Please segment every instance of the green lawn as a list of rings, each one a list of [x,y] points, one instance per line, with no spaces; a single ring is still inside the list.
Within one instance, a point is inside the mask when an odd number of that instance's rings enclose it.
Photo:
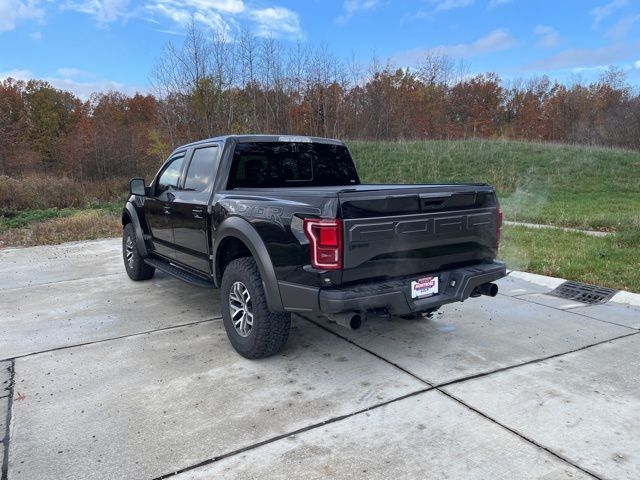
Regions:
[[[504,226],[499,257],[507,262],[508,268],[564,278],[617,289],[640,292],[640,271],[638,246],[640,242],[640,232],[623,232],[607,237],[596,237],[580,233],[549,229],[535,229],[523,227]]]
[[[640,152],[575,146],[477,140],[462,141],[378,142],[355,141],[348,144],[356,161],[363,183],[431,183],[486,182],[492,184],[498,191],[507,220],[549,224],[600,230],[635,230],[640,228]]]
[[[62,209],[54,208],[46,208],[48,209],[29,210],[17,212],[0,216],[0,232],[10,229],[27,227],[32,224],[55,218],[58,218],[71,216],[82,210],[75,208],[66,208]]]

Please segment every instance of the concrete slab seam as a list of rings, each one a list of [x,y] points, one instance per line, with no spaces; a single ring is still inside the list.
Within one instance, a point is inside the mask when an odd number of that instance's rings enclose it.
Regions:
[[[590,476],[599,480],[603,480],[593,473],[581,467],[547,447],[506,426],[489,416],[465,403],[442,389],[451,384],[486,376],[502,371],[513,369],[533,363],[537,363],[579,351],[599,345],[639,334],[640,332],[634,330],[634,332],[578,348],[568,352],[564,352],[538,359],[536,359],[484,373],[471,376],[437,385],[430,389],[438,391],[488,420],[510,432],[525,441],[547,452],[562,461]],[[338,337],[343,339],[393,366],[421,381],[426,384],[431,385],[430,383],[398,365],[371,351],[327,328],[319,325],[313,320],[301,315],[301,317],[317,325]]]
[[[1,470],[1,480],[8,480],[9,451],[10,435],[10,424],[12,415],[13,401],[15,378],[15,361],[12,360],[9,367],[10,374],[9,381],[9,394],[7,397],[8,404],[6,417],[5,430],[2,442],[3,446],[3,456]]]
[[[497,425],[523,440],[546,452],[556,458],[570,465],[574,468],[598,480],[604,480],[603,478],[588,470],[580,466],[569,459],[563,456],[542,444],[541,444],[519,432],[498,421],[492,417],[477,409],[469,405],[454,395],[446,391],[439,388],[434,388],[436,390],[464,407]]]
[[[523,298],[519,296],[515,296],[503,295],[507,297],[546,307],[550,308],[555,309],[561,312],[571,313],[571,314],[580,316],[588,319],[597,321],[613,325],[635,331],[639,331],[640,329],[635,328],[627,325],[623,325],[615,322],[604,320],[598,318],[592,317],[583,313],[571,311],[574,308],[584,308],[590,305],[586,304],[569,308],[563,309],[550,305]],[[531,295],[529,294],[523,294],[526,295]]]
[[[36,283],[28,285],[24,285],[16,287],[4,288],[0,288],[0,292],[10,292],[16,290],[38,287],[61,284],[69,282],[73,282],[81,280],[89,280],[111,276],[118,275],[122,274],[119,272],[114,272],[95,276],[87,277],[81,277],[50,282]]]
[[[631,327],[633,326],[619,324],[614,322],[590,316],[588,313],[576,312],[572,311],[573,309],[582,308],[586,308],[594,306],[603,306],[608,304],[607,302],[606,304],[594,305],[588,305],[586,304],[582,306],[570,307],[564,310],[563,311],[587,317],[587,318],[618,326],[622,326],[631,329],[635,330],[640,331],[640,327]],[[616,304],[611,306],[617,306],[623,308],[628,308],[628,305]],[[640,317],[640,310],[638,314]]]
[[[303,427],[299,429],[269,438],[259,442],[220,455],[180,469],[154,478],[151,480],[162,480],[199,468],[206,466],[219,461],[287,438],[321,427],[335,423],[349,418],[355,416],[372,411],[402,400],[409,398],[434,390],[430,385],[428,387],[414,391],[404,395],[346,414],[335,417]]]
[[[542,362],[581,351],[604,344],[640,334],[640,331],[635,331],[630,333],[599,341],[595,343],[586,345],[572,350],[551,355],[504,367],[452,380],[435,385],[434,388],[439,389],[452,385],[487,376],[494,374],[529,365]]]
[[[47,353],[74,348],[103,343],[112,341],[140,336],[185,327],[189,327],[205,323],[221,320],[221,316],[182,324],[159,328],[160,329],[150,330],[124,335],[98,340],[87,342],[70,345],[67,345],[19,355],[12,357],[0,359],[0,361],[12,361],[19,359]]]
[[[406,370],[390,361],[338,334],[304,315],[297,314],[302,318],[319,328],[342,339],[360,349],[378,358],[382,361],[395,367],[415,379],[425,384],[425,388],[394,398],[388,400],[357,411],[335,417],[289,432],[276,436],[270,438],[206,460],[154,478],[153,480],[160,480],[172,477],[179,474],[209,465],[216,462],[245,452],[280,440],[333,423],[386,406],[393,403],[430,391],[434,389],[432,385],[411,372]]]
[[[314,325],[323,330],[330,333],[370,354],[408,375],[430,387],[434,387],[434,385],[427,381],[419,377],[419,376],[395,363],[368,349],[360,345],[348,338],[339,334],[316,321],[306,316],[298,314],[303,318]]]

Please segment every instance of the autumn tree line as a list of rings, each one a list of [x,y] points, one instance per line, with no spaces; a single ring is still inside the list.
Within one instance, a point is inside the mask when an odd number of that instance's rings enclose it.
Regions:
[[[19,176],[33,173],[68,177],[80,180],[96,180],[152,173],[175,146],[198,139],[229,133],[280,133],[333,137],[346,139],[407,140],[487,138],[588,144],[640,149],[640,93],[626,83],[623,71],[609,69],[597,82],[565,85],[544,77],[508,82],[491,73],[470,76],[464,64],[435,53],[423,55],[414,69],[401,69],[374,59],[367,65],[339,59],[326,47],[284,43],[245,32],[232,39],[219,34],[205,32],[192,25],[180,46],[168,45],[150,77],[151,93],[129,96],[119,92],[95,93],[86,102],[39,79],[25,82],[9,79],[0,82],[0,175]]]

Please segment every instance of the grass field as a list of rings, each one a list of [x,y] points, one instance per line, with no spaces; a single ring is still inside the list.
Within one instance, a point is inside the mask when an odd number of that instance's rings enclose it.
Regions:
[[[488,182],[496,187],[507,220],[608,231],[615,233],[606,237],[594,237],[578,233],[505,226],[500,254],[510,268],[640,292],[640,152],[572,146],[477,140],[464,141],[392,142],[348,142],[364,183],[431,183]],[[40,179],[32,186],[32,191],[13,180],[5,182],[4,194],[14,202],[23,194],[22,202],[0,212],[0,246],[33,245],[120,235],[119,215],[127,182],[111,180],[109,184],[87,186],[85,194],[72,197],[74,208],[52,208],[40,200],[56,197],[56,206],[69,205],[69,183],[61,180],[58,188],[50,182]],[[33,197],[41,201],[33,208],[25,208]],[[44,188],[51,189],[46,195],[36,195]]]
[[[506,219],[510,220],[600,230],[615,231],[640,228],[640,152],[561,145],[546,145],[530,143],[472,140],[466,141],[390,142],[350,142],[349,146],[356,161],[363,181],[369,183],[433,183],[486,182],[495,186],[499,194]]]
[[[596,237],[580,233],[549,229],[534,229],[516,226],[504,226],[499,258],[507,262],[508,268],[564,278],[617,289],[640,292],[640,275],[638,246],[640,242],[640,233],[621,232],[607,237]]]

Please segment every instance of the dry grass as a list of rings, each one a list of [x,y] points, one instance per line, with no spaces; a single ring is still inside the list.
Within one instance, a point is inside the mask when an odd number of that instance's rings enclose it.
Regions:
[[[117,236],[121,235],[122,229],[119,216],[112,212],[104,210],[88,210],[79,212],[71,216],[55,218],[32,224],[29,228],[17,228],[0,231],[0,248],[14,246],[29,246],[61,243],[70,241],[83,240],[89,240],[99,238]]]
[[[81,182],[64,177],[32,175],[19,178],[0,176],[0,212],[15,212],[51,208],[85,208],[106,203],[122,202],[126,200],[128,189],[128,179],[115,179]]]

